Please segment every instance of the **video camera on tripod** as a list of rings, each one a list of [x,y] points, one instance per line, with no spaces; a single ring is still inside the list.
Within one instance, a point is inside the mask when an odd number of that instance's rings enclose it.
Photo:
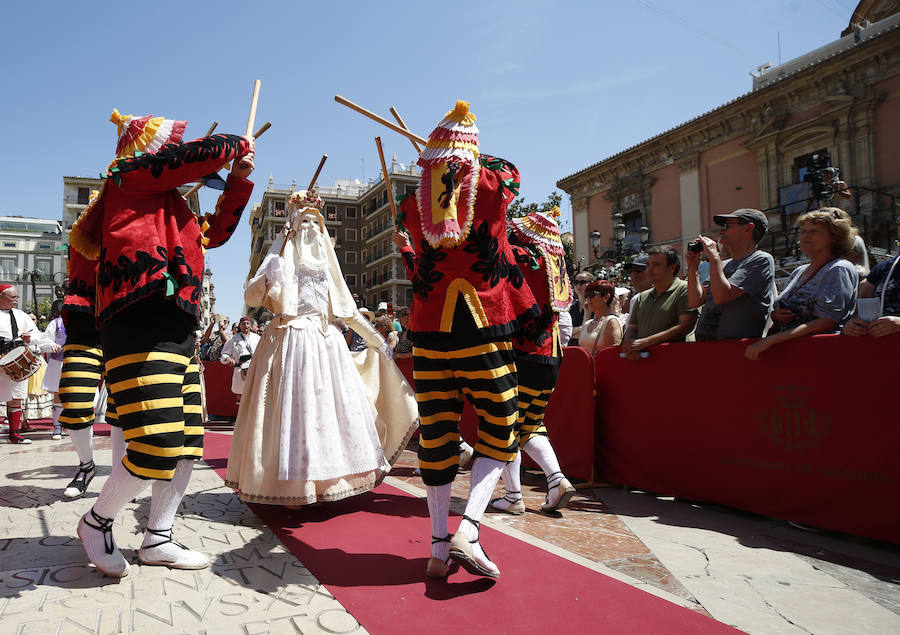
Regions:
[[[846,184],[840,178],[840,169],[831,165],[831,159],[828,152],[821,153],[814,153],[809,156],[804,166],[806,171],[802,180],[810,184],[810,191],[811,197],[806,210],[812,209],[814,201],[817,207],[821,207],[823,203],[830,206],[835,195],[845,196]]]

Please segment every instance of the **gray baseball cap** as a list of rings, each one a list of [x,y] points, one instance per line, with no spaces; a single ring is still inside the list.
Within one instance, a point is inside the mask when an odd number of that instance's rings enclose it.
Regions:
[[[625,271],[630,271],[633,269],[637,269],[641,271],[647,268],[647,261],[649,257],[645,254],[642,254],[630,262],[626,263],[624,267]]]
[[[760,211],[755,209],[743,208],[735,211],[729,214],[718,214],[713,217],[714,222],[721,226],[725,224],[728,219],[735,219],[745,222],[752,222],[755,227],[755,234],[758,241],[768,230],[767,217]]]

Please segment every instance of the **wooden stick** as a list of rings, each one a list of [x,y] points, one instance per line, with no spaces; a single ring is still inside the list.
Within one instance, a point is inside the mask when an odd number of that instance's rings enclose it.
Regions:
[[[249,136],[253,130],[254,126],[261,83],[260,79],[255,79],[249,115],[245,135]]]
[[[375,136],[375,140],[381,164],[391,210],[394,224],[396,224],[397,215],[397,211],[392,189],[389,175],[386,166],[380,137]]]
[[[258,138],[270,128],[272,123],[266,121],[253,135],[254,139]],[[182,196],[186,200],[203,186],[203,182],[198,182]],[[217,125],[216,121],[212,126],[206,136],[210,136],[210,135]]]
[[[211,136],[216,128],[217,128],[218,122],[214,121],[204,136],[207,137]]]
[[[311,192],[328,157],[328,154],[323,154],[319,164],[307,188],[307,193]]]
[[[254,139],[257,139],[271,127],[271,123],[267,121],[267,122],[260,127],[253,135]]]
[[[391,105],[390,111],[401,127],[409,131],[409,127],[407,126],[397,110]],[[414,147],[417,153],[421,153],[422,149],[416,141],[411,138],[410,137],[410,141]]]
[[[427,139],[419,136],[358,105],[339,95],[334,96],[335,101],[365,116],[406,137],[416,141],[423,145],[427,144]]]

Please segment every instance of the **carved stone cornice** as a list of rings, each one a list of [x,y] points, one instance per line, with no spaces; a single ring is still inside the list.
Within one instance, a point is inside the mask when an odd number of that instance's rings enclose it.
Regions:
[[[617,180],[639,171],[645,174],[733,139],[752,135],[746,146],[760,146],[767,138],[793,130],[787,124],[791,114],[828,104],[827,112],[864,107],[871,100],[879,100],[879,93],[871,87],[884,79],[900,73],[900,39],[894,30],[819,62],[792,75],[741,96],[730,102],[557,181],[557,186],[568,193],[591,196],[613,187]],[[817,125],[822,125],[822,114],[812,119],[818,119]]]

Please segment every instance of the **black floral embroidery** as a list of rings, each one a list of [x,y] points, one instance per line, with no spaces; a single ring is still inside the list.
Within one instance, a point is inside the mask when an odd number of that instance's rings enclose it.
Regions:
[[[158,178],[166,167],[170,169],[176,169],[184,163],[202,162],[220,156],[237,156],[241,149],[243,136],[220,134],[186,143],[172,144],[167,144],[154,154],[144,153],[130,158],[117,161],[108,171],[109,176],[115,178],[117,174],[143,169],[150,169],[152,176]]]
[[[509,262],[505,253],[501,252],[498,238],[491,234],[487,222],[483,221],[477,228],[473,227],[468,236],[469,243],[464,247],[464,252],[477,254],[479,260],[471,266],[472,270],[481,275],[483,280],[488,281],[491,287],[496,286],[505,277],[516,289],[521,288],[524,281],[524,277],[517,265]]]
[[[434,284],[443,278],[445,274],[436,270],[437,263],[445,259],[448,255],[442,250],[434,248],[423,239],[421,242],[422,254],[419,267],[412,267],[413,272],[412,285],[413,291],[423,299],[427,297],[430,292],[434,290]]]
[[[89,298],[92,302],[96,293],[96,288],[87,281],[78,279],[70,279],[68,285],[68,292],[72,295],[84,298]]]
[[[514,337],[520,345],[527,341],[535,342],[540,347],[550,338],[554,316],[552,311],[549,306],[544,306],[543,311],[518,329],[514,335]]]
[[[191,302],[198,302],[200,295],[200,279],[193,272],[192,268],[188,265],[183,247],[177,245],[174,249],[174,258],[170,265],[170,270],[181,271],[183,272],[173,277],[177,280],[179,288],[189,287],[193,287],[191,294]],[[171,265],[176,265],[182,268],[174,267]]]
[[[521,266],[526,266],[531,270],[535,271],[540,269],[540,263],[541,253],[535,246],[522,246],[516,245],[512,247],[516,263]]]
[[[156,250],[159,258],[154,258],[150,253],[142,251],[136,251],[134,261],[124,255],[120,255],[117,259],[117,264],[106,260],[106,247],[102,248],[99,258],[98,275],[97,282],[102,289],[112,285],[114,292],[118,292],[124,282],[128,282],[132,287],[136,286],[139,279],[142,275],[150,275],[166,268],[168,260],[167,250],[161,246],[157,246]]]

